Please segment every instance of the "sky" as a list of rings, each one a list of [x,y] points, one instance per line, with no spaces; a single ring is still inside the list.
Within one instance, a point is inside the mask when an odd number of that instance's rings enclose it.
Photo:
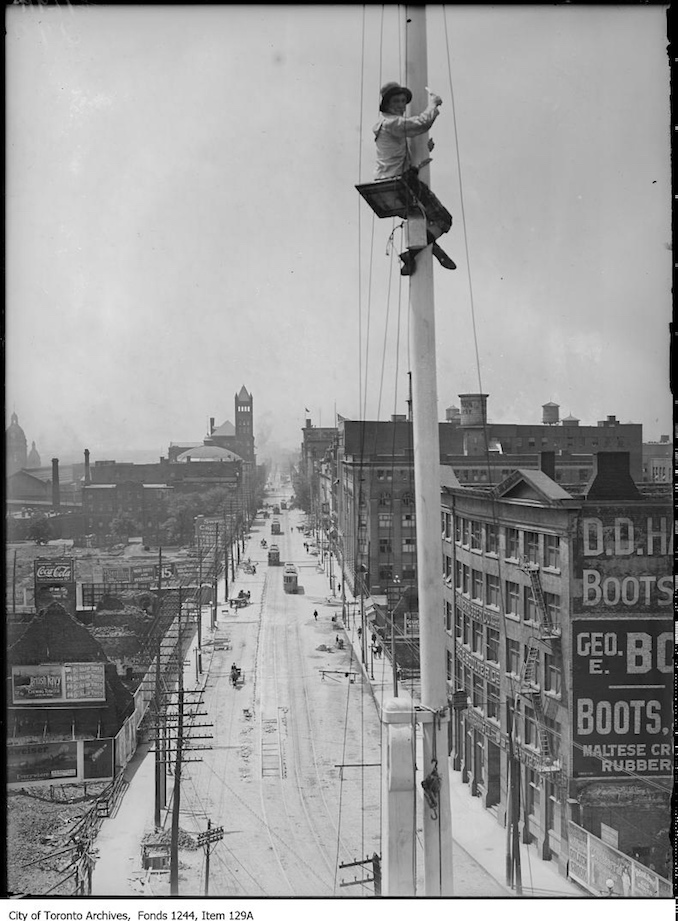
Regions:
[[[376,218],[354,188],[372,177],[380,85],[407,78],[398,6],[255,6],[9,6],[6,18],[6,426],[12,411],[45,463],[89,448],[94,461],[137,450],[156,460],[172,442],[202,442],[210,418],[234,422],[234,395],[244,385],[253,396],[258,455],[275,445],[297,449],[306,416],[317,426],[334,425],[336,417],[382,419],[408,411],[408,280],[400,275],[401,221]],[[432,136],[431,187],[455,218],[441,243],[459,266],[454,273],[434,266],[438,418],[466,392],[488,392],[488,419],[495,422],[540,423],[543,403],[553,401],[588,425],[614,414],[620,421],[642,423],[645,441],[671,432],[672,407],[668,381],[671,266],[670,117],[665,6],[594,6],[428,6],[428,85],[444,99]]]

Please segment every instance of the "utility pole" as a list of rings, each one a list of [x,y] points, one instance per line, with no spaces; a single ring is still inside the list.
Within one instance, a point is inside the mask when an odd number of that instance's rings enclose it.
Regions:
[[[215,627],[217,619],[217,600],[218,578],[218,562],[219,540],[219,525],[217,522],[216,527],[214,553],[213,595],[213,598],[211,624],[212,630]]]
[[[210,845],[223,839],[224,835],[224,831],[223,827],[211,829],[211,820],[208,819],[206,832],[198,834],[197,839],[198,845],[205,847],[205,874],[204,895],[206,898],[209,894],[210,851]]]
[[[178,639],[177,643],[178,669],[178,714],[176,744],[176,753],[172,807],[172,816],[170,854],[170,895],[174,896],[178,895],[178,851],[181,781],[182,759],[184,703],[183,698],[183,666],[181,616],[181,608],[180,606],[178,621]]]
[[[228,527],[226,511],[224,506],[224,576],[225,582],[224,601],[229,601],[229,560],[228,547],[230,540],[230,528]]]
[[[13,564],[12,591],[12,614],[15,615],[16,613],[16,579],[17,557],[17,550],[14,551]]]
[[[416,257],[416,271],[410,276],[409,297],[412,337],[412,402],[417,543],[418,594],[420,611],[421,702],[431,719],[422,721],[423,749],[423,773],[437,791],[437,809],[423,809],[425,897],[452,896],[452,846],[448,760],[447,722],[449,715],[446,687],[445,655],[446,643],[440,558],[440,468],[432,247],[426,244],[426,216],[413,211],[407,218],[408,246],[425,244]],[[413,94],[412,111],[422,112],[428,101],[426,6],[409,6],[405,8],[406,64],[406,84]],[[420,163],[428,157],[428,133],[410,139],[413,164]],[[429,185],[430,168],[427,164],[419,172],[419,180]]]
[[[164,804],[162,794],[165,768],[163,761],[161,741],[161,720],[160,689],[161,641],[159,637],[157,644],[156,652],[155,697],[155,720],[156,724],[155,731],[155,804],[154,823],[156,828],[161,828],[161,809]]]

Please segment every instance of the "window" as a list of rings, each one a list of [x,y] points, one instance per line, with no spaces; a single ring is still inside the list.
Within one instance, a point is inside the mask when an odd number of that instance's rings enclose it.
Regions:
[[[471,643],[471,619],[468,614],[464,613],[463,616],[463,632],[462,636],[463,644],[470,647]]]
[[[483,595],[483,572],[473,569],[471,572],[471,594],[473,599],[482,603]]]
[[[560,596],[549,592],[544,592],[544,600],[548,619],[551,625],[555,627],[560,627]]]
[[[461,541],[462,545],[468,546],[470,539],[470,523],[467,519],[461,518]]]
[[[506,581],[506,612],[507,616],[520,617],[520,587],[517,583]]]
[[[404,492],[401,497],[401,501],[404,506],[412,506],[414,503],[414,498],[411,492]]]
[[[401,578],[405,581],[412,581],[416,580],[416,569],[414,565],[403,561]]]
[[[368,542],[365,538],[358,539],[358,553],[365,555],[368,553]]]
[[[463,574],[463,564],[459,560],[455,559],[454,563],[455,579],[455,587],[457,591],[461,590]]]
[[[402,537],[402,553],[416,553],[416,538],[410,537]]]
[[[454,623],[455,637],[458,641],[462,641],[463,633],[463,616],[461,610],[455,606],[454,615]]]
[[[453,628],[453,618],[454,612],[453,605],[449,602],[445,602],[446,626],[446,631],[451,632]]]
[[[483,679],[474,673],[472,679],[472,702],[473,706],[482,709],[484,705],[484,688]]]
[[[486,579],[486,605],[495,607],[499,610],[500,600],[500,587],[499,578],[496,576],[487,574]]]
[[[561,671],[556,662],[555,657],[548,653],[544,654],[544,683],[545,691],[550,692],[558,696],[561,696]]]
[[[443,560],[443,573],[446,580],[451,577],[452,573],[452,561],[451,557],[444,553]]]
[[[472,623],[472,652],[482,655],[483,651],[483,627],[482,623],[474,619]]]
[[[534,711],[531,706],[526,706],[524,713],[524,734],[523,738],[524,744],[539,748],[539,740],[538,729]]]
[[[525,533],[525,552],[527,557],[530,562],[538,564],[540,562],[539,549],[539,535],[535,532],[529,531]]]
[[[391,504],[391,492],[380,492],[378,503],[380,507],[389,507]]]
[[[526,808],[529,815],[538,815],[539,811],[540,795],[540,778],[538,773],[526,767]]]
[[[360,513],[358,516],[358,528],[367,528],[367,513]]]
[[[462,564],[462,579],[461,584],[463,594],[470,595],[470,568],[466,565]]]
[[[453,680],[454,676],[454,658],[451,652],[447,651],[446,663],[447,661],[446,674],[447,680]]]
[[[519,559],[519,533],[517,529],[513,528],[506,528],[506,554],[507,558],[515,559]]]
[[[454,525],[455,541],[461,544],[462,534],[462,519],[458,516],[454,516]]]
[[[390,554],[392,551],[392,546],[390,538],[379,538],[379,554]]]
[[[561,739],[560,724],[551,718],[543,715],[543,726],[548,736],[549,754],[556,761],[560,755],[560,741]]]
[[[384,529],[390,529],[392,526],[392,514],[390,513],[378,512],[378,524],[379,528]]]
[[[507,673],[518,675],[520,674],[522,664],[521,645],[519,641],[507,638],[506,643],[506,669]]]
[[[550,781],[545,780],[544,788],[545,802],[545,810],[546,826],[547,830],[555,830],[556,826],[556,817],[559,813],[561,804],[560,797],[560,793],[558,787]]]
[[[471,549],[473,550],[482,551],[482,527],[480,521],[471,521]]]
[[[448,512],[443,512],[441,517],[442,521],[442,535],[444,539],[449,540],[451,537],[451,516]]]
[[[393,577],[393,565],[391,564],[379,563],[379,577],[380,581],[391,581]]]
[[[377,480],[392,480],[392,469],[377,469]]]
[[[487,523],[485,531],[485,549],[487,554],[498,554],[498,529],[497,525]]]
[[[500,700],[499,695],[500,687],[488,682],[487,689],[486,715],[490,718],[499,719],[499,704]]]
[[[414,514],[410,513],[403,513],[401,517],[401,528],[415,528],[415,518]]]
[[[539,622],[539,611],[535,601],[533,592],[531,587],[525,587],[524,592],[524,601],[523,618],[526,622],[530,621],[535,622]]]
[[[499,653],[500,635],[498,630],[489,627],[487,628],[486,651],[486,658],[488,662],[492,662],[499,663]]]
[[[545,535],[544,542],[544,557],[545,567],[560,569],[560,538],[556,535]]]

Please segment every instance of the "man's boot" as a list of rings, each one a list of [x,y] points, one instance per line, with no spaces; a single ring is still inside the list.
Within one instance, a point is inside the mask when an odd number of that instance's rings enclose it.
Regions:
[[[437,243],[433,243],[432,252],[435,257],[442,266],[447,269],[453,270],[457,268],[456,264],[454,262]]]
[[[409,276],[414,274],[416,270],[416,251],[410,250],[405,250],[399,257],[403,263],[400,273],[403,276]]]

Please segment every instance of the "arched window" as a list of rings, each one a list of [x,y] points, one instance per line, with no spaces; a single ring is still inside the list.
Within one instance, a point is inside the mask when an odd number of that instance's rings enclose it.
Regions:
[[[410,506],[414,504],[414,498],[412,492],[406,492],[402,494],[401,500],[402,504],[406,506]]]
[[[387,507],[391,505],[391,492],[380,492],[378,503],[380,507]]]

